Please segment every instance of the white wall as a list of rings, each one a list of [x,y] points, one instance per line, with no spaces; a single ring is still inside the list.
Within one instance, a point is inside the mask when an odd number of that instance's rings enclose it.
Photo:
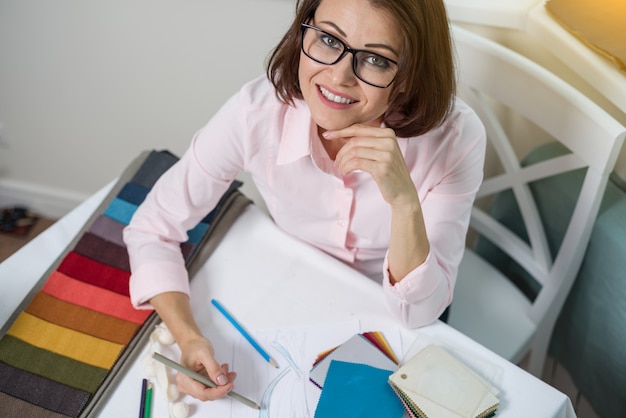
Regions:
[[[50,216],[60,216],[118,175],[133,158],[145,149],[167,149],[181,155],[192,136],[240,85],[263,72],[266,58],[293,18],[295,0],[0,0],[0,206],[21,203]],[[626,117],[545,49],[540,42],[519,31],[464,25],[532,58],[555,72],[590,96],[626,125]],[[626,146],[618,163],[618,173],[626,180]]]
[[[106,0],[0,0],[0,123],[2,127],[0,143],[0,195],[7,199],[22,199],[39,206],[38,210],[54,216],[60,215],[113,179],[144,149],[167,149],[179,155],[185,150],[192,136],[243,83],[263,73],[266,57],[293,19],[295,0]]]

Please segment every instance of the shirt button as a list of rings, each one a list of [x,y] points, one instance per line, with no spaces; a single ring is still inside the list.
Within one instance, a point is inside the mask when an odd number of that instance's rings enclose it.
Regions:
[[[346,224],[346,222],[342,220],[340,221],[338,221],[338,225],[342,228],[344,228]]]

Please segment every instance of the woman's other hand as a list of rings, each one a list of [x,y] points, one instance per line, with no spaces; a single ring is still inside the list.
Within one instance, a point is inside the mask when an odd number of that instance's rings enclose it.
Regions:
[[[346,141],[336,155],[335,163],[339,171],[345,175],[358,169],[369,173],[377,184],[384,199],[392,206],[403,205],[419,205],[418,195],[399,147],[395,133],[392,129],[355,124],[349,127],[335,131],[327,131],[322,135],[327,140],[333,140]]]

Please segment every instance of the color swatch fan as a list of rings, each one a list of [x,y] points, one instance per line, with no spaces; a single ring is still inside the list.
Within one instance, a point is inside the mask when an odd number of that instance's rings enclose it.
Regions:
[[[403,407],[388,384],[389,376],[396,370],[398,366],[396,357],[381,332],[368,332],[355,335],[339,346],[319,355],[310,373],[310,381],[323,390],[315,410],[314,418],[329,418],[333,417],[352,418],[363,418],[372,417],[401,418],[403,414]]]

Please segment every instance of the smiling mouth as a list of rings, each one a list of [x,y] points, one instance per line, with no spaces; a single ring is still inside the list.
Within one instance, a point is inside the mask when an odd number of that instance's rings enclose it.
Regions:
[[[322,95],[328,100],[335,103],[344,104],[349,104],[356,103],[356,100],[352,100],[347,98],[336,95],[332,93],[326,89],[320,86],[319,85],[319,89]]]

